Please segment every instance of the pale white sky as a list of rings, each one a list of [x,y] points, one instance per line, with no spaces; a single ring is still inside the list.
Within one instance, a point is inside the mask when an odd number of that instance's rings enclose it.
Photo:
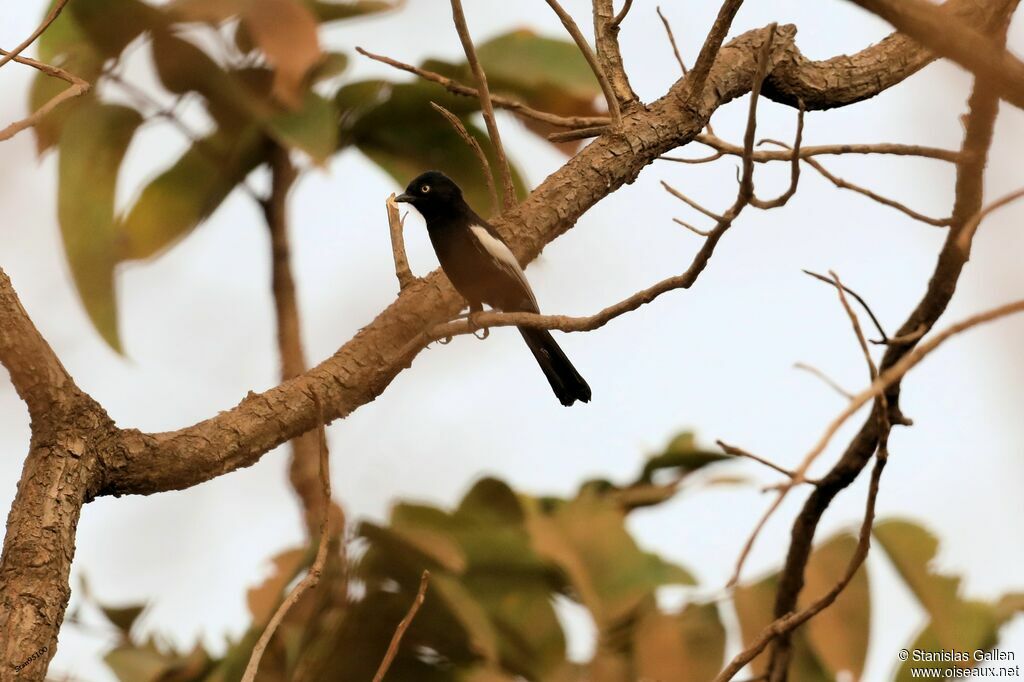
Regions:
[[[811,362],[853,389],[865,384],[863,361],[834,293],[799,272],[832,268],[869,300],[884,323],[893,330],[922,293],[944,233],[830,186],[806,167],[798,196],[783,210],[746,213],[721,244],[708,269],[693,290],[674,293],[595,332],[559,338],[594,390],[593,403],[567,410],[558,406],[515,332],[499,330],[483,343],[467,338],[426,351],[379,399],[330,429],[334,490],[351,518],[384,518],[392,501],[402,497],[450,505],[481,475],[498,475],[526,492],[568,494],[586,477],[631,478],[643,460],[677,430],[694,429],[707,444],[720,437],[791,466],[799,460],[842,406],[840,398],[791,364]],[[236,192],[199,231],[157,260],[122,268],[118,282],[127,357],[112,354],[89,325],[69,281],[56,227],[54,158],[36,162],[30,133],[0,145],[0,259],[31,315],[76,379],[121,425],[161,431],[190,424],[276,383],[267,235],[252,200]],[[967,594],[984,598],[1023,588],[1024,542],[1007,528],[1022,515],[1024,360],[1024,319],[972,331],[943,348],[905,381],[904,406],[917,425],[896,431],[879,501],[879,517],[910,516],[941,535],[940,568],[964,574]],[[284,452],[274,451],[257,465],[183,492],[95,501],[83,510],[74,568],[107,603],[150,602],[141,627],[187,647],[199,637],[215,648],[246,624],[245,590],[265,575],[267,557],[302,540],[297,509],[286,483]],[[673,215],[700,224],[703,219],[663,192],[657,180],[666,179],[710,207],[726,207],[735,193],[733,162],[709,167],[659,163],[595,208],[527,270],[544,310],[554,313],[588,314],[687,266],[700,240],[671,222]],[[382,201],[398,185],[351,150],[305,178],[291,199],[294,255],[309,358],[321,361],[375,315],[396,294]],[[805,144],[891,141],[957,147],[969,79],[955,66],[940,63],[876,99],[847,109],[807,114]],[[632,520],[642,544],[690,567],[709,591],[724,585],[741,544],[769,500],[753,486],[699,490]],[[326,45],[351,52],[355,45],[412,62],[427,56],[457,59],[460,48],[443,2],[412,0],[403,12],[327,30]],[[1023,209],[998,213],[984,225],[946,321],[1022,296]],[[787,0],[743,6],[734,33],[776,20],[799,25],[798,44],[812,58],[856,50],[888,33],[883,23],[840,0],[812,4]],[[936,216],[948,213],[953,174],[943,163],[890,158],[824,160],[829,168]],[[872,557],[875,633],[866,680],[884,680],[923,616],[879,557]],[[636,90],[646,101],[661,95],[678,74],[651,1],[638,0],[622,29],[623,53]],[[0,382],[0,510],[10,507],[28,440],[28,415],[5,379]],[[544,3],[486,3],[466,2],[468,19],[479,41],[519,25],[562,37],[562,27]],[[991,199],[1019,186],[1024,114],[1003,106],[987,186]],[[174,132],[153,126],[132,145],[119,192],[123,202],[184,143]],[[64,629],[53,668],[92,682],[114,679],[98,659],[110,641],[71,625]],[[504,116],[500,123],[511,154],[534,185],[561,163],[561,155]],[[717,3],[664,3],[685,56],[691,63]],[[749,562],[748,577],[779,566],[799,495],[767,527]],[[0,46],[14,45],[37,25],[44,3],[34,0],[4,7]],[[12,64],[2,71],[0,122],[22,117],[30,71]],[[832,505],[819,537],[858,522],[866,486],[861,480]],[[794,111],[765,102],[758,136],[790,138]],[[416,215],[407,226],[410,259],[419,274],[437,265]],[[745,115],[745,99],[720,110],[713,119],[719,134],[738,140]],[[354,55],[349,77],[404,77]],[[757,171],[763,197],[786,185],[786,168]],[[1007,631],[1006,647],[1024,656],[1024,623],[1019,618]],[[573,648],[581,656],[589,650],[586,626],[575,625]],[[842,432],[821,464],[831,463],[855,425]],[[1009,44],[1024,48],[1024,22],[1016,21]],[[565,4],[585,24],[588,2],[573,0]],[[736,469],[768,483],[766,473],[746,463]]]

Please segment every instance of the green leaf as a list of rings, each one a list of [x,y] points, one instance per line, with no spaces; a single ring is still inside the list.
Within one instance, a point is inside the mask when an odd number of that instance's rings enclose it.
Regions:
[[[99,54],[107,58],[117,57],[134,40],[148,30],[165,24],[166,20],[160,11],[139,0],[76,0],[68,6],[84,36]]]
[[[102,612],[109,622],[114,625],[122,632],[124,636],[128,636],[132,626],[145,609],[145,604],[122,607],[118,607],[100,606]]]
[[[731,456],[718,452],[704,450],[697,447],[694,434],[690,432],[683,432],[673,437],[662,452],[649,458],[638,479],[638,483],[650,483],[655,473],[664,469],[676,469],[684,473],[692,472],[711,464],[733,458]]]
[[[200,140],[186,151],[174,164],[155,178],[146,186],[120,226],[125,239],[123,255],[125,259],[141,259],[150,257],[184,237],[209,216],[263,158],[264,140],[257,130],[250,126],[246,129],[230,131],[219,130]]]
[[[33,127],[36,143],[37,154],[41,155],[59,142],[61,131],[69,115],[78,107],[87,103],[95,105],[94,91],[90,91],[80,96],[66,100],[37,122]],[[35,113],[61,92],[72,86],[65,81],[51,77],[41,72],[35,72],[29,94],[29,110]]]
[[[310,80],[313,85],[338,76],[344,72],[347,68],[349,63],[349,58],[345,53],[337,52],[328,52],[323,54],[321,61],[314,68],[310,74]]]
[[[601,632],[607,631],[629,618],[645,600],[652,597],[658,587],[671,584],[693,584],[694,580],[686,571],[640,549],[625,527],[625,515],[613,501],[585,492],[578,498],[545,510],[538,504],[530,505],[527,525],[536,552],[559,566],[572,585],[572,591],[589,610]]]
[[[487,74],[489,83],[493,82],[495,91],[506,89],[525,97],[531,104],[553,111],[574,109],[579,103],[590,104],[602,93],[601,88],[590,67],[574,42],[542,37],[528,29],[519,29],[487,41],[478,47],[478,57]]]
[[[481,144],[493,170],[498,168],[493,148],[485,134],[464,115],[476,109],[475,101],[451,95],[435,84],[418,82],[394,85],[381,81],[370,81],[351,84],[340,89],[335,98],[342,116],[342,138],[344,145],[352,144],[397,181],[402,188],[415,176],[428,169],[438,169],[449,175],[462,187],[468,202],[484,215],[489,213],[490,203],[483,172],[475,154],[444,117],[430,108],[430,102],[435,101],[462,117],[468,131]],[[513,178],[520,196],[526,194],[521,180],[513,167]]]
[[[337,149],[338,141],[337,114],[333,103],[310,91],[305,94],[301,107],[294,111],[284,111],[270,116],[266,122],[267,129],[281,144],[304,151],[318,164],[324,164]]]
[[[160,652],[152,645],[137,647],[128,646],[116,648],[104,656],[104,660],[121,682],[155,682],[160,679],[175,666],[175,659]]]
[[[840,671],[849,671],[854,679],[861,679],[867,654],[870,631],[871,608],[868,572],[863,564],[853,578],[833,604],[813,618],[805,627],[807,638],[819,660],[830,673],[830,678],[836,678]],[[805,584],[799,599],[799,608],[805,608],[830,590],[845,572],[857,546],[857,538],[850,534],[842,534],[832,538],[816,548],[809,559],[805,573]]]
[[[930,566],[937,552],[938,540],[924,528],[905,520],[888,520],[875,526],[874,533],[898,572],[930,617],[930,622],[920,634],[914,647],[931,650],[955,650],[968,651],[991,648],[996,643],[1005,613],[992,604],[962,598],[960,594],[960,578],[934,572]],[[921,662],[908,661],[902,667],[897,679],[901,680],[910,679],[910,667],[929,667]],[[970,668],[974,662],[970,660],[940,664],[944,667]]]
[[[320,22],[327,22],[354,18],[396,9],[401,6],[402,1],[368,0],[360,0],[349,2],[331,2],[315,0],[306,0],[308,4]]]
[[[478,46],[478,56],[488,76],[491,91],[520,100],[534,108],[565,116],[596,116],[603,112],[596,106],[601,94],[600,86],[585,59],[572,41],[550,39],[539,36],[529,30],[521,29],[497,37]],[[465,62],[456,65],[429,59],[422,66],[429,70],[436,71],[465,83],[473,83],[470,67]],[[544,138],[549,134],[563,129],[520,116],[527,128]],[[565,146],[566,151],[578,147],[578,142]]]
[[[121,353],[114,282],[114,268],[120,248],[119,236],[114,217],[114,206],[117,176],[124,154],[142,118],[138,112],[128,107],[93,102],[88,105],[79,107],[70,115],[63,128],[59,144],[60,156],[58,176],[58,214],[65,250],[75,284],[89,317],[106,342],[114,349]]]
[[[633,679],[666,680],[686,680],[690,682],[702,682],[713,679],[722,668],[725,649],[725,630],[719,618],[717,608],[714,603],[706,604],[690,604],[680,614],[667,614],[652,608],[645,611],[635,627],[633,635],[634,666]]]

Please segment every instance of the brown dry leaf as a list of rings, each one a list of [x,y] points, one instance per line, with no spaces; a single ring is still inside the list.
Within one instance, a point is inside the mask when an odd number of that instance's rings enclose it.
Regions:
[[[274,78],[272,93],[277,100],[293,109],[298,109],[302,103],[307,74],[324,59],[319,44],[317,19],[307,5],[296,0],[247,0],[242,16],[252,37],[274,68]]]
[[[269,620],[281,599],[285,588],[295,577],[306,554],[306,550],[302,548],[296,548],[280,553],[273,558],[274,571],[263,583],[247,590],[247,603],[253,618],[253,623],[261,625]]]

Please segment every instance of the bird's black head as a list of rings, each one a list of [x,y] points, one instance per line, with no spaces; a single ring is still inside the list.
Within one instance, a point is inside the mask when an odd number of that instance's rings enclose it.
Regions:
[[[456,210],[463,205],[462,191],[454,181],[444,174],[438,171],[428,171],[423,173],[410,182],[404,193],[396,197],[396,201],[409,203],[414,207],[426,218],[442,215]]]

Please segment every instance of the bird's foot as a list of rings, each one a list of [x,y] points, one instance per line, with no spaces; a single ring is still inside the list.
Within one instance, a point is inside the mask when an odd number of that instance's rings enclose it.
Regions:
[[[467,316],[467,322],[474,337],[480,340],[484,340],[489,337],[489,328],[483,327],[477,323],[477,318],[483,311],[478,310],[476,311],[471,311]],[[478,336],[478,331],[482,332]]]

